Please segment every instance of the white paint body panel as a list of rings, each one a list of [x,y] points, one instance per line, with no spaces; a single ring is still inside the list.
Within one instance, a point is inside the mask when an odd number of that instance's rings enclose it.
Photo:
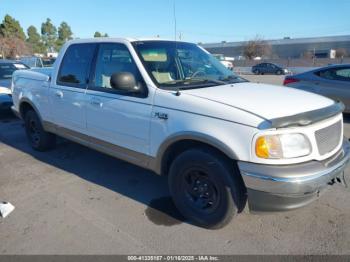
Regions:
[[[314,152],[309,156],[290,160],[276,161],[258,159],[254,154],[254,142],[258,135],[268,132],[276,132],[283,133],[294,132],[306,134],[309,138],[315,129],[332,124],[336,120],[341,119],[341,115],[313,126],[290,128],[278,130],[268,130],[262,131],[258,129],[259,125],[267,119],[289,116],[326,107],[332,104],[332,100],[313,94],[289,88],[260,84],[244,83],[183,91],[178,97],[173,91],[167,91],[157,88],[148,75],[131,44],[134,39],[107,39],[75,40],[65,45],[57,59],[50,76],[41,73],[29,71],[17,71],[14,75],[13,99],[15,109],[19,112],[19,105],[23,98],[31,101],[37,108],[42,119],[119,146],[153,157],[159,157],[159,149],[168,139],[184,133],[203,135],[207,138],[222,144],[229,149],[232,158],[243,161],[270,164],[285,164],[309,161],[313,159],[320,160],[319,156]],[[88,42],[100,43],[105,42],[113,42],[125,44],[129,49],[147,85],[149,93],[147,98],[126,97],[88,90],[55,85],[60,62],[69,44],[86,43]],[[162,119],[155,117],[157,113],[166,114],[168,119]],[[97,98],[100,102],[100,106],[92,105],[91,100]],[[63,96],[57,95],[57,90],[61,92]]]

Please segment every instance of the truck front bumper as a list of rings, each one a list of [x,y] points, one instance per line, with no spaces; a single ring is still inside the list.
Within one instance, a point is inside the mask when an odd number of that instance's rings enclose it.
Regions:
[[[278,166],[257,164],[245,162],[239,162],[238,165],[248,192],[248,201],[250,209],[256,211],[279,211],[295,209],[306,205],[315,200],[326,187],[340,181],[345,185],[349,183],[349,174],[345,174],[344,170],[349,162],[350,156],[350,147],[349,142],[344,139],[343,145],[341,150],[331,158],[323,161],[313,161],[299,164]]]

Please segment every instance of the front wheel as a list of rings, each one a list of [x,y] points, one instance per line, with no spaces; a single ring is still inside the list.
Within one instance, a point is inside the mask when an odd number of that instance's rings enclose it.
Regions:
[[[55,135],[49,133],[44,130],[40,120],[35,111],[31,110],[25,114],[25,128],[27,137],[32,148],[38,151],[45,151],[54,147],[55,143]]]
[[[199,148],[186,151],[178,156],[171,165],[169,175],[169,186],[171,194],[175,204],[179,210],[188,220],[196,225],[212,229],[221,228],[228,224],[237,213],[242,210],[245,204],[245,188],[242,180],[237,170],[234,165],[212,150]]]

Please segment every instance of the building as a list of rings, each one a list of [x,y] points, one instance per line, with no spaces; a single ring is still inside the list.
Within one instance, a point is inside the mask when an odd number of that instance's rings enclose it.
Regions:
[[[283,39],[275,40],[267,40],[267,43],[272,47],[272,56],[278,58],[299,58],[306,55],[325,58],[333,58],[335,55],[334,50],[345,49],[349,55],[350,53],[350,35],[343,36],[332,36],[324,37],[302,38],[291,38],[287,37]],[[243,49],[246,42],[225,42],[217,43],[199,44],[211,53],[216,54],[222,54],[228,57],[234,57],[238,58],[243,56]]]

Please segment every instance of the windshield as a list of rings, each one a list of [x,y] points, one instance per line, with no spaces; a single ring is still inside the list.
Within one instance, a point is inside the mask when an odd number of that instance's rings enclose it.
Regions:
[[[194,44],[171,41],[147,41],[143,42],[134,42],[133,45],[140,58],[149,74],[154,81],[160,88],[169,89],[186,89],[213,86],[242,82],[246,82],[246,80],[236,75],[229,70],[210,54],[205,51],[201,48]]]
[[[20,69],[25,69],[29,68],[20,63],[0,63],[0,79],[2,80],[7,79],[11,79],[12,77],[13,72]]]

